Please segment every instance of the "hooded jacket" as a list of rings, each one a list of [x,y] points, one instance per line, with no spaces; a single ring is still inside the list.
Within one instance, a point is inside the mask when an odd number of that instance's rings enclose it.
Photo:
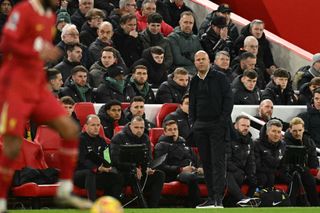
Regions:
[[[145,127],[144,132],[145,134],[149,134],[150,129],[156,127],[154,123],[150,122],[148,119],[147,120],[144,113],[141,117],[144,119]],[[130,110],[130,107],[128,107],[124,112],[124,113],[126,120],[131,121],[131,120],[133,117],[133,116]]]
[[[258,89],[256,85],[253,90],[254,91],[250,91],[246,89],[244,85],[241,81],[241,79],[243,75],[238,75],[240,76],[236,77],[232,83],[232,89],[234,97],[234,104],[239,105],[259,105],[261,100],[261,93],[260,89]]]
[[[115,120],[108,115],[106,111],[106,105],[104,105],[99,109],[98,116],[101,121],[101,125],[103,126],[104,132],[107,138],[111,139],[113,137],[115,125],[123,126],[127,124],[128,122],[128,121],[125,117],[123,112],[121,112],[121,116],[119,121],[115,123]]]
[[[300,87],[299,91],[298,104],[303,105],[310,105],[312,100],[312,93],[309,88],[310,84],[311,83],[305,83]]]
[[[147,67],[148,77],[148,83],[152,85],[150,86],[153,88],[158,88],[161,83],[167,80],[167,76],[168,74],[165,66],[164,63],[160,64],[156,63],[152,56],[150,49],[149,47],[148,49],[144,50],[142,56],[142,58],[138,60],[133,64],[131,69],[138,65],[143,65]]]
[[[98,36],[97,31],[98,28],[91,28],[88,23],[88,21],[87,21],[82,25],[81,30],[79,37],[80,38],[80,42],[88,47],[89,47],[91,43],[95,41]]]
[[[145,104],[154,104],[155,102],[155,96],[153,91],[151,87],[148,83],[149,82],[145,82],[142,90],[139,89],[137,84],[136,83],[132,78],[130,74],[127,78],[128,83],[131,85],[135,92],[135,96],[142,96],[145,100]]]
[[[187,92],[188,87],[183,87],[177,84],[173,79],[173,75],[169,75],[169,76],[168,80],[162,83],[157,91],[156,96],[156,103],[162,104],[163,103],[180,103],[184,94]]]
[[[267,85],[265,89],[262,93],[262,100],[269,99],[273,102],[274,105],[291,105],[295,104],[297,100],[296,99],[294,96],[294,92],[289,81],[287,87],[281,93],[281,90],[280,85],[276,85],[274,81],[272,79]]]
[[[81,95],[79,90],[75,83],[71,80],[70,80],[68,84],[60,90],[59,95],[60,98],[65,96],[69,96],[76,102],[93,102],[94,96],[93,98],[92,88],[87,83],[85,86],[87,90],[85,93],[85,101]],[[68,82],[68,79],[67,80]]]

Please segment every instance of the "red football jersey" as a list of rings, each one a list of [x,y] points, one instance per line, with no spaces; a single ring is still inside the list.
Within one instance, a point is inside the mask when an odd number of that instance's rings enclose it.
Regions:
[[[44,63],[39,56],[38,51],[41,49],[45,42],[51,42],[55,31],[55,16],[53,12],[44,10],[37,1],[32,0],[24,1],[15,6],[9,17],[7,22],[4,27],[1,43],[1,50],[4,54],[3,63],[0,72],[0,93],[5,94],[5,96],[18,94],[21,98],[21,93],[28,97],[27,99],[32,99],[37,98],[37,91],[47,83],[45,72],[43,70]]]

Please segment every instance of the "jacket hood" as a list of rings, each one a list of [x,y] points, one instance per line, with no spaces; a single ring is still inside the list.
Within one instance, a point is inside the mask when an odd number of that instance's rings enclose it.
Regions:
[[[245,26],[241,29],[241,35],[242,33],[245,37],[249,36],[253,36],[252,35],[250,31],[250,24],[249,24]],[[260,40],[266,39],[265,33],[263,31],[262,37],[260,39],[256,39],[259,41]]]
[[[184,93],[187,91],[188,87],[183,87],[177,84],[173,79],[173,74],[169,74],[171,75],[168,75],[168,77],[167,81],[169,85],[170,85],[181,92]]]
[[[193,34],[192,33],[188,33],[182,32],[180,26],[176,26],[178,27],[175,27],[173,32],[174,32],[180,35],[181,36],[182,36],[186,38],[188,38],[192,36]]]
[[[268,140],[268,138],[266,132],[266,125],[264,125],[260,130],[259,137],[260,135],[259,139],[263,145],[264,144],[267,147],[271,149],[277,149],[280,145],[281,147],[281,141],[282,143],[281,139],[279,142],[275,143],[270,143]]]
[[[100,120],[105,121],[108,123],[113,123],[114,121],[114,119],[109,116],[106,112],[106,104],[105,104],[99,109],[98,114],[97,114],[100,119]],[[119,122],[118,120],[119,125],[121,125],[125,123],[126,123],[125,117],[123,112],[121,112],[121,116]]]
[[[301,141],[294,138],[288,129],[285,133],[284,137],[285,141],[290,141],[292,144],[297,145],[302,145]]]
[[[252,91],[247,90],[244,85],[241,81],[241,79],[243,75],[240,75],[236,77],[232,83],[232,87],[242,91],[245,90],[245,91],[253,93],[256,92],[257,88],[257,87],[256,85]]]
[[[160,64],[156,63],[154,59],[153,58],[151,51],[151,48],[149,48],[145,49],[142,53],[142,54],[141,58],[144,58],[153,68],[158,69],[156,70],[163,68],[164,70],[164,63]]]
[[[168,136],[162,135],[160,136],[158,141],[161,142],[172,144],[181,144],[185,143],[185,140],[181,137],[179,136],[177,140],[178,141],[173,141],[173,137],[172,136]]]

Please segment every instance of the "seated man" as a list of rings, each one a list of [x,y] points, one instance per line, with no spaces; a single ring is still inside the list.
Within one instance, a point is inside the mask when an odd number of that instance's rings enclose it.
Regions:
[[[145,111],[145,100],[143,97],[139,96],[136,96],[131,100],[130,105],[125,111],[125,113],[124,111],[125,117],[128,121],[132,119],[133,117],[138,116],[142,117],[144,119],[145,129],[145,133],[148,134],[150,129],[155,127],[155,124],[151,122],[146,118]]]
[[[93,102],[93,98],[92,89],[88,83],[88,71],[84,66],[80,65],[78,65],[72,69],[72,73],[71,78],[68,79],[64,88],[60,90],[59,97],[67,96],[69,96],[76,102]]]
[[[126,144],[145,144],[148,153],[147,158],[147,164],[151,161],[152,157],[151,150],[151,146],[149,138],[144,132],[144,120],[139,116],[137,116],[132,118],[131,122],[124,127],[121,132],[113,137],[111,141],[111,160],[114,165],[123,173],[126,180],[130,182],[128,183],[133,186],[135,185],[137,180],[141,184],[145,183],[144,192],[148,194],[147,201],[147,207],[152,208],[157,207],[160,199],[160,196],[163,185],[165,179],[165,175],[162,171],[149,168],[147,165],[139,165],[133,166],[130,164],[124,162],[120,162],[120,146]],[[132,174],[132,169],[135,174]],[[144,201],[138,200],[142,203]],[[137,193],[137,191],[134,192]]]
[[[99,136],[99,130],[101,125],[99,117],[96,115],[90,114],[92,115],[88,115],[87,120],[85,126],[85,131],[81,133],[80,137],[79,150],[79,157],[78,162],[74,176],[74,182],[76,186],[86,189],[88,198],[93,201],[96,199],[96,190],[99,189],[104,190],[104,195],[110,195],[118,199],[119,199],[122,191],[123,181],[123,177],[112,167],[99,162],[95,162],[87,156],[91,152],[96,153],[101,159],[105,159],[109,163],[111,163],[110,158],[109,152],[109,148],[107,144],[102,137]]]
[[[142,65],[138,65],[133,68],[131,76],[128,76],[127,81],[129,81],[129,84],[133,87],[136,96],[140,96],[144,98],[146,104],[154,104],[155,102],[155,96],[153,91],[151,87],[148,83],[148,71],[146,66]]]
[[[279,120],[275,119],[270,119],[267,123],[260,131],[260,137],[254,143],[254,147],[256,167],[257,184],[260,189],[273,187],[275,183],[275,175],[279,172],[281,159],[282,159],[285,152],[285,143],[282,139],[281,130],[282,132],[282,124]]]
[[[273,103],[275,105],[291,105],[296,104],[297,100],[297,98],[292,88],[291,82],[289,82],[290,78],[289,72],[284,69],[280,68],[278,68],[273,72],[272,79],[268,84],[262,93],[262,100],[266,99],[270,99]]]
[[[49,90],[54,94],[57,98],[60,91],[61,87],[63,84],[61,72],[59,70],[52,68],[46,70],[48,83]]]
[[[191,129],[188,118],[189,112],[189,95],[187,92],[182,98],[180,105],[176,110],[177,111],[172,112],[166,116],[163,122],[169,121],[170,120],[174,120],[176,121],[178,126],[179,136],[183,137],[184,139],[188,141],[191,131]]]
[[[256,188],[257,180],[255,175],[256,171],[256,166],[255,162],[253,142],[249,131],[250,125],[250,120],[247,116],[241,115],[236,118],[234,126],[234,132],[235,137],[228,143],[226,148],[227,166],[227,181],[228,191],[232,198],[232,200],[236,201],[238,205],[250,205],[252,200],[247,198],[247,197],[252,197],[254,193]],[[247,196],[244,195],[241,191],[241,186],[244,182],[248,182],[250,187]]]
[[[154,154],[155,152],[155,158],[159,157],[165,154],[168,154],[165,162],[161,165],[160,169],[166,173],[166,182],[177,180],[188,185],[188,190],[189,190],[187,202],[187,206],[192,207],[196,207],[200,202],[200,194],[198,184],[199,179],[198,174],[203,176],[203,170],[200,166],[200,162],[198,158],[191,148],[186,146],[185,141],[179,134],[177,122],[173,120],[168,120],[163,124],[164,130],[164,135],[159,138],[159,142],[156,144]]]
[[[108,70],[105,74],[103,78],[103,82],[100,84],[98,88],[97,88],[95,101],[98,103],[106,103],[111,100],[117,100],[121,102],[129,102],[135,95],[135,93],[133,89],[124,79],[124,72],[123,68],[115,64],[109,67],[108,66]]]
[[[125,118],[124,114],[121,109],[121,102],[120,102],[116,100],[111,100],[100,108],[98,114],[99,117],[104,130],[105,136],[110,139],[113,137],[115,128],[119,126],[123,126],[124,125],[128,122]]]
[[[310,82],[306,83],[304,83],[301,87],[299,91],[298,102],[298,104],[305,105],[310,105],[312,101],[312,95],[314,90],[320,87],[320,77],[314,77]]]
[[[317,171],[316,176],[317,179],[320,179],[319,161],[318,161],[315,144],[313,140],[305,131],[304,125],[304,121],[298,117],[294,117],[290,122],[290,128],[286,131],[284,139],[287,145],[303,146],[307,149],[305,165],[295,166],[291,164],[290,173],[293,179],[291,192],[290,195],[291,204],[294,205],[297,203],[297,199],[299,195],[299,190],[301,186],[298,181],[299,181],[297,175],[293,172],[297,171],[300,176],[303,186],[306,192],[307,199],[304,204],[308,206],[308,201],[311,206],[320,206],[319,197],[316,188],[316,180],[308,170],[313,169]]]
[[[232,83],[232,89],[234,96],[234,104],[241,105],[257,105],[260,103],[261,97],[261,93],[260,89],[256,86],[257,82],[258,75],[255,70],[245,70],[244,73],[235,78]]]
[[[163,103],[180,103],[181,100],[183,96],[187,91],[189,83],[189,78],[188,71],[181,67],[177,67],[173,73],[173,74],[169,75],[168,80],[162,83],[159,88],[156,95],[156,103],[162,104]]]

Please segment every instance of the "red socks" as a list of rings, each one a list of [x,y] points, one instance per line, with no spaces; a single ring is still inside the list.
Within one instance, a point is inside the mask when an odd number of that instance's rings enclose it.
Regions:
[[[14,169],[12,167],[14,163],[14,160],[9,158],[6,156],[1,152],[0,155],[0,199],[5,199],[7,196],[8,190],[11,185],[12,179],[14,173]]]
[[[74,170],[77,162],[78,156],[78,139],[69,140],[63,139],[62,144],[61,142],[61,147],[59,151],[60,169],[60,179],[69,180],[71,180],[73,177]]]

